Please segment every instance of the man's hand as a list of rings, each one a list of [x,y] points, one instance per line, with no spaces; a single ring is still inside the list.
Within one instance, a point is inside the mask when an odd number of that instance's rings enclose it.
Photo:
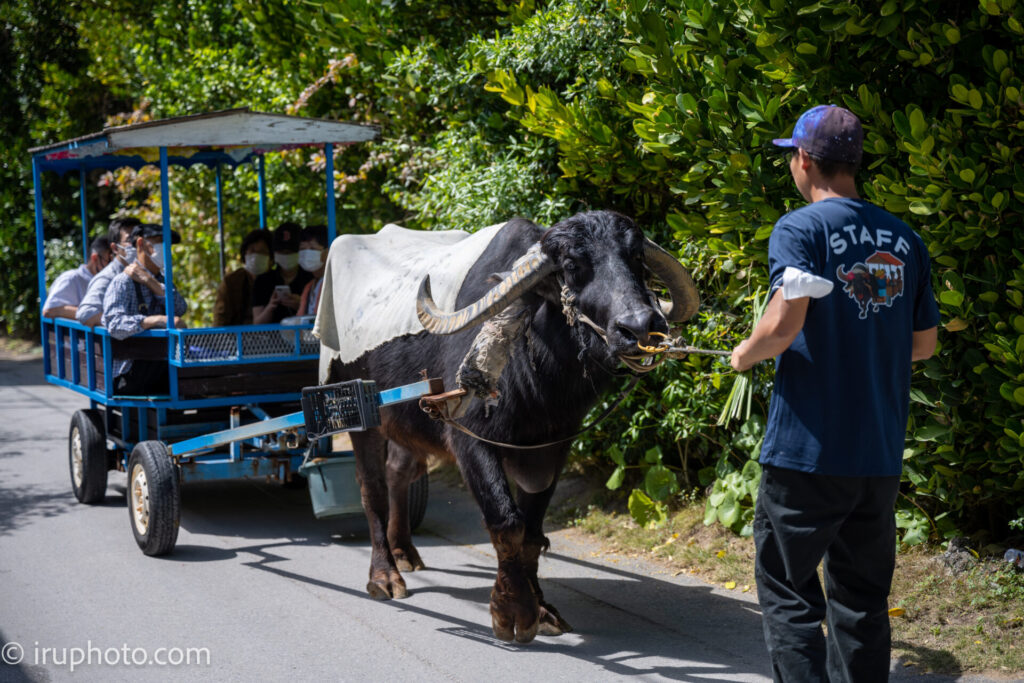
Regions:
[[[744,371],[761,361],[775,357],[787,349],[802,329],[808,307],[809,297],[802,297],[790,300],[784,299],[781,288],[773,294],[763,315],[749,338],[738,345],[733,351],[730,362],[731,366],[738,372]]]
[[[143,329],[153,329],[166,327],[167,316],[163,315],[148,315],[142,321],[142,325]]]
[[[136,261],[125,267],[124,271],[133,281],[146,286],[158,296],[164,296],[165,292],[164,286],[144,267]]]
[[[281,302],[287,307],[294,310],[297,310],[300,304],[301,300],[301,296],[294,293],[290,293],[283,297]]]
[[[157,329],[166,327],[167,318],[166,315],[151,315],[145,317],[142,322],[143,329]],[[174,327],[179,329],[187,327],[180,316],[175,316],[174,321]]]
[[[752,367],[756,363],[747,357],[746,352],[750,344],[748,339],[742,342],[733,349],[730,359],[730,366],[737,372],[743,372]]]
[[[133,261],[125,267],[123,272],[134,281],[140,284],[145,284],[145,278],[148,274],[145,268],[140,265],[137,261]]]

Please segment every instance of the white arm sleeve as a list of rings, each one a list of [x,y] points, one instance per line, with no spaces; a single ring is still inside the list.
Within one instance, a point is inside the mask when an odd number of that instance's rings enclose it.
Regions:
[[[809,273],[788,265],[784,271],[782,281],[783,297],[787,300],[804,297],[821,298],[831,293],[834,286],[833,282],[822,277]]]

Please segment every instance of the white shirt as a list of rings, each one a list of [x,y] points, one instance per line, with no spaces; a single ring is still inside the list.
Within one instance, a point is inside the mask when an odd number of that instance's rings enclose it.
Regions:
[[[68,305],[77,307],[83,298],[93,276],[84,263],[76,269],[67,271],[58,276],[51,286],[46,300],[43,306],[43,311]]]

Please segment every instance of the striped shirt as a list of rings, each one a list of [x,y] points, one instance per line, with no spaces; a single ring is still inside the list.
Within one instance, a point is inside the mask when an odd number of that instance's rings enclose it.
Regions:
[[[113,279],[104,296],[103,316],[102,321],[111,336],[117,339],[124,339],[144,331],[142,324],[144,318],[150,315],[165,315],[165,299],[154,294],[149,287],[136,283],[123,271]],[[114,377],[121,376],[129,370],[132,364],[131,359],[114,359],[113,368]],[[179,316],[184,315],[188,307],[179,292],[175,289],[174,315]],[[165,279],[160,275],[153,275],[162,284]],[[141,302],[138,295],[142,296]]]

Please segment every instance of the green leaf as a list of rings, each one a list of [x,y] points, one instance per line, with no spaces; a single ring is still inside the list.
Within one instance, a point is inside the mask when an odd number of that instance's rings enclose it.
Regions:
[[[920,108],[914,108],[909,115],[909,120],[912,137],[916,140],[921,139],[927,130],[927,124],[925,120],[923,112]]]
[[[705,526],[709,526],[717,521],[718,514],[717,507],[712,505],[710,500],[706,503],[703,523]]]
[[[675,100],[677,108],[684,113],[692,115],[696,114],[698,111],[698,107],[697,102],[693,95],[689,93],[681,93],[677,95]]]
[[[817,47],[813,44],[805,42],[800,42],[796,47],[796,51],[800,54],[817,54]]]
[[[970,89],[968,96],[968,101],[970,106],[974,109],[980,109],[983,105],[983,100],[980,92],[975,89]]]
[[[623,467],[619,465],[613,472],[607,481],[606,486],[608,489],[615,490],[621,486],[624,480],[625,475],[625,471]]]
[[[654,500],[664,500],[679,490],[678,483],[675,474],[670,470],[662,465],[659,465],[649,468],[645,476],[644,485],[645,492]]]
[[[960,307],[963,301],[964,295],[959,292],[947,290],[940,292],[939,297],[940,301],[946,305],[958,308]]]
[[[625,467],[626,463],[622,452],[618,445],[613,445],[606,450],[606,455],[615,463],[621,467]]]
[[[628,502],[628,508],[633,519],[640,525],[648,528],[661,526],[667,520],[667,511],[665,507],[654,502],[643,492],[638,489],[634,489],[630,495]]]
[[[731,527],[740,519],[741,509],[739,505],[734,492],[728,491],[724,497],[723,501],[718,507],[717,514],[719,522],[727,527]]]
[[[927,424],[914,430],[913,437],[919,441],[936,441],[950,433],[948,427],[936,424]]]
[[[909,121],[905,114],[901,111],[897,111],[892,114],[893,124],[900,136],[906,139],[912,139],[913,137],[911,126]]]
[[[1009,60],[1006,52],[1000,49],[996,49],[992,56],[992,63],[994,71],[999,75],[1007,65]]]

